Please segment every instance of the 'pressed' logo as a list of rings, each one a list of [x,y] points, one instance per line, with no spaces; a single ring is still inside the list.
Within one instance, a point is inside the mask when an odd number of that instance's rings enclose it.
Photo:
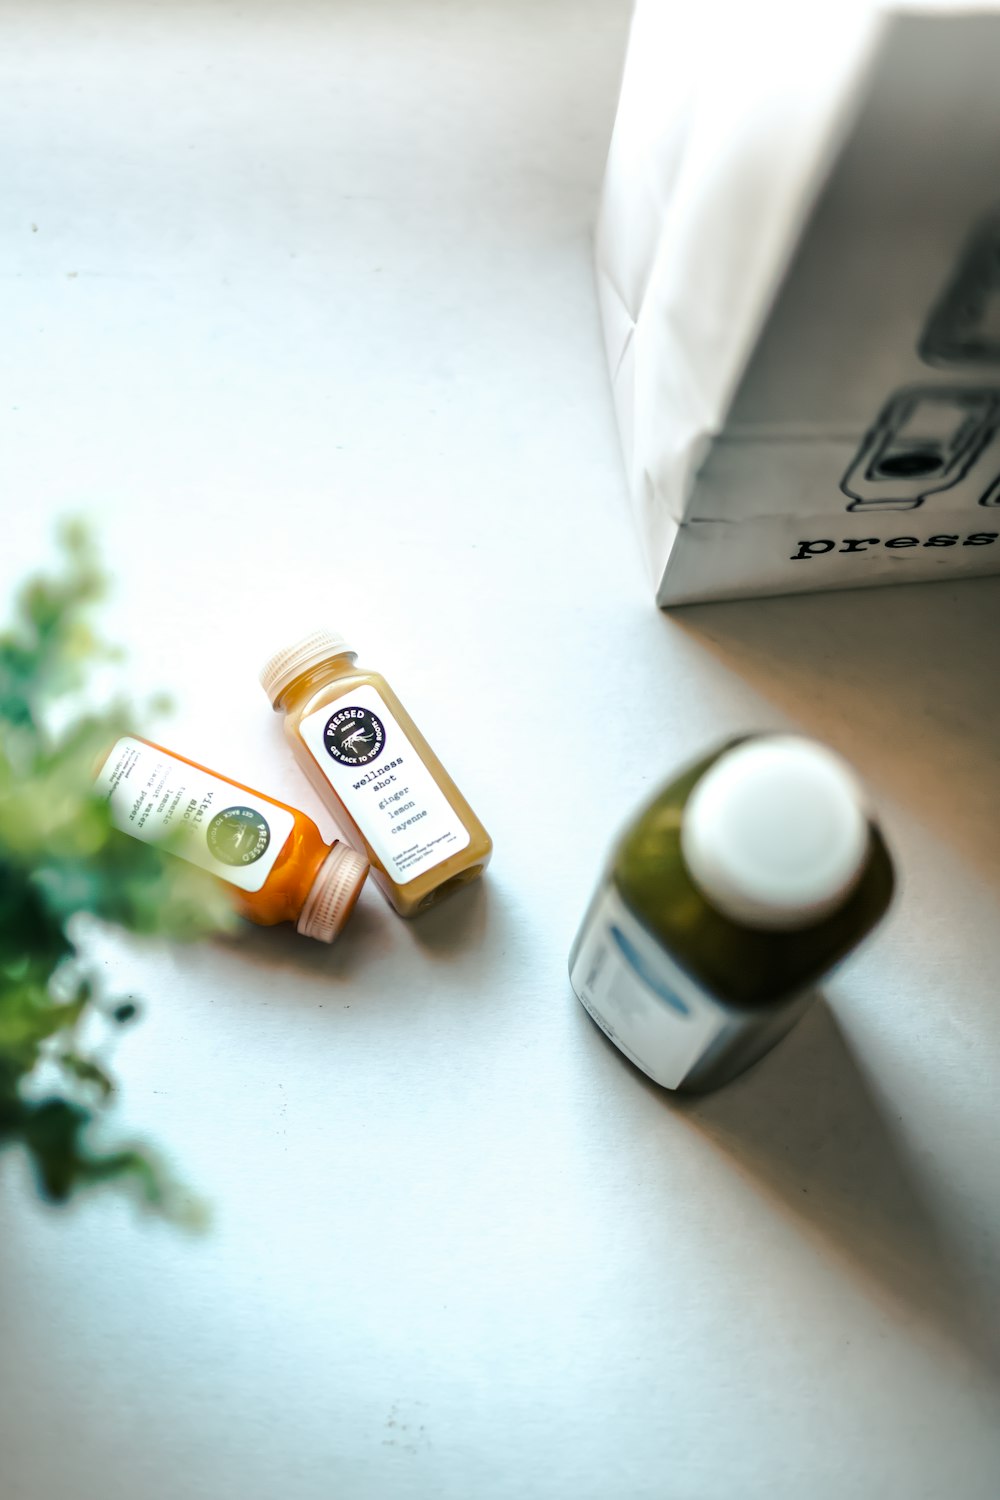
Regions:
[[[209,822],[206,832],[208,848],[214,857],[227,865],[244,866],[254,863],[265,853],[270,842],[270,829],[266,820],[257,809],[246,806],[234,806],[221,811]]]
[[[329,755],[340,764],[350,767],[363,766],[377,759],[385,746],[385,731],[381,720],[367,709],[359,706],[349,706],[339,710],[327,721],[324,731],[324,744]]]

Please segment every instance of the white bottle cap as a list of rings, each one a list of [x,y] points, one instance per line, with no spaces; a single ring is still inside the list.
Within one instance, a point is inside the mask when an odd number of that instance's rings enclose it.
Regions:
[[[334,842],[313,883],[297,922],[297,931],[301,934],[330,944],[341,932],[356,902],[369,871],[368,859],[340,840]]]
[[[260,673],[260,681],[274,708],[278,708],[279,699],[286,688],[301,673],[345,653],[354,655],[353,649],[342,635],[322,628],[278,651],[265,663]]]
[[[843,902],[860,877],[867,858],[869,831],[865,796],[851,769],[835,753],[803,737],[766,736],[735,747],[721,756],[696,785],[685,808],[681,831],[681,847],[690,875],[705,897],[724,915],[745,925],[776,930],[803,927],[829,914]]]

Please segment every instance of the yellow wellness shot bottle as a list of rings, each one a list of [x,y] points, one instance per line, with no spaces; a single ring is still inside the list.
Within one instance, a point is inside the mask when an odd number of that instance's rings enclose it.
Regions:
[[[355,651],[343,637],[323,629],[274,654],[261,671],[261,681],[274,709],[284,715],[284,732],[299,764],[338,820],[352,829],[371,861],[372,877],[400,916],[411,917],[482,873],[493,850],[488,834],[383,676],[357,667]]]

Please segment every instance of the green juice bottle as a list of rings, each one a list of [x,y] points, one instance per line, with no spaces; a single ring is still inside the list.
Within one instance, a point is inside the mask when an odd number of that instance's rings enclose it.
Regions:
[[[894,886],[892,861],[860,785],[851,769],[833,751],[802,737],[763,734],[730,742],[677,777],[642,810],[620,836],[570,953],[572,988],[595,1021],[636,1066],[667,1089],[702,1091],[716,1087],[740,1073],[779,1040],[808,1006],[815,982],[858,944],[886,912]]]

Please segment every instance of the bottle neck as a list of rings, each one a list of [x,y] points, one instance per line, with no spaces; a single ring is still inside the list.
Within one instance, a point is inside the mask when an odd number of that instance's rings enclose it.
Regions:
[[[274,709],[288,712],[310,698],[332,680],[352,675],[355,669],[356,653],[348,651],[329,658],[299,674],[288,683],[275,702]]]

